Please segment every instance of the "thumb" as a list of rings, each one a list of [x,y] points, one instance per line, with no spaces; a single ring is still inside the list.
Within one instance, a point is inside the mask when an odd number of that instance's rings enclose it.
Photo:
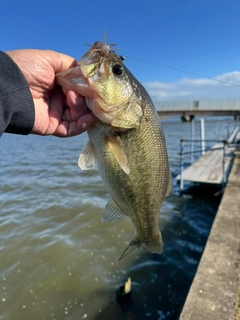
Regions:
[[[61,53],[53,51],[49,51],[49,57],[51,61],[50,61],[55,72],[56,73],[60,72],[69,68],[77,65],[77,61],[72,57],[68,55]]]

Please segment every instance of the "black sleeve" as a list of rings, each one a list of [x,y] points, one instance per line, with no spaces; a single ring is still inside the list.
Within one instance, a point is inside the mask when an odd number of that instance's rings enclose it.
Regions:
[[[0,136],[5,132],[11,133],[22,134],[28,134],[32,131],[34,123],[35,118],[34,105],[30,90],[27,82],[23,74],[19,68],[11,58],[4,52],[0,51]]]

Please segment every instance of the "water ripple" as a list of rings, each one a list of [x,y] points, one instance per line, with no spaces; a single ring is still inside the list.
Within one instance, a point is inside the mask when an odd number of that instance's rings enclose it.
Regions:
[[[87,315],[87,319],[121,319],[131,314],[141,319],[144,314],[146,318],[159,319],[173,319],[184,300],[198,264],[217,206],[214,201],[210,200],[178,197],[177,192],[166,200],[161,210],[160,228],[164,238],[164,253],[160,255],[150,254],[138,248],[120,262],[118,258],[133,237],[132,225],[127,219],[105,224],[101,223],[101,215],[108,200],[108,196],[97,171],[81,171],[77,165],[78,154],[88,139],[86,134],[69,139],[58,139],[53,137],[21,136],[4,134],[1,138],[0,195],[0,253],[1,257],[0,274],[0,318],[7,319],[30,320],[34,319],[79,320]],[[170,160],[171,171],[175,176],[179,171],[179,138],[190,138],[191,124],[169,119],[161,122],[165,133]],[[116,303],[116,292],[128,277],[132,277],[132,300],[127,309],[123,309]],[[219,127],[226,128],[230,125],[224,119],[216,122],[209,120],[206,124],[206,134],[210,134],[207,138],[215,137]],[[175,192],[179,187],[174,182]]]

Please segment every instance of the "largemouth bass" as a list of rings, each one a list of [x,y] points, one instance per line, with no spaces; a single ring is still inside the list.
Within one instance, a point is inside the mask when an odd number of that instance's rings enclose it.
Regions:
[[[162,253],[163,249],[162,237],[159,229],[160,209],[165,198],[172,193],[172,179],[169,167],[164,135],[159,122],[159,118],[152,101],[145,89],[131,73],[124,64],[122,57],[118,56],[110,47],[114,46],[97,41],[85,55],[79,60],[78,65],[56,75],[57,83],[67,90],[74,90],[84,97],[88,106],[96,116],[96,120],[88,130],[89,141],[80,154],[78,163],[81,169],[85,170],[98,166],[99,172],[110,197],[102,217],[102,222],[113,221],[126,217],[130,219],[133,225],[135,236],[119,259],[125,256],[137,247],[141,247],[153,253]]]

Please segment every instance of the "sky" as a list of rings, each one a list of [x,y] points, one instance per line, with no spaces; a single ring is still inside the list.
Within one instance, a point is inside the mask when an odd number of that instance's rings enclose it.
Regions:
[[[105,29],[108,43],[116,43],[120,54],[124,56],[126,65],[134,75],[146,88],[154,100],[186,100],[240,98],[240,0],[150,0],[146,1],[140,0],[90,0],[40,0],[36,1],[24,0],[1,0],[0,5],[1,18],[0,23],[0,50],[4,51],[28,48],[49,49],[69,54],[78,60],[88,49],[85,43],[92,44],[97,40],[103,41],[103,33]]]

